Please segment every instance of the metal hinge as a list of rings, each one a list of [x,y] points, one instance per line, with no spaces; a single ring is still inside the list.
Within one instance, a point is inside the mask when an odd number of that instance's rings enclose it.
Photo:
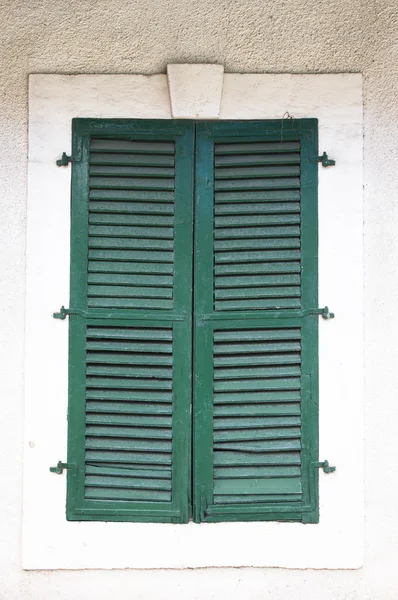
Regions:
[[[318,315],[322,316],[323,319],[332,319],[336,316],[335,315],[334,313],[329,312],[329,309],[326,305],[324,308],[312,309],[308,309],[301,311],[302,316],[314,315]]]
[[[62,155],[61,159],[60,159],[56,161],[56,165],[59,167],[66,166],[68,166],[69,163],[72,162],[72,156],[66,154],[66,152],[63,152]]]
[[[325,152],[324,151],[322,155],[318,157],[318,162],[320,162],[321,163],[323,167],[335,166],[336,162],[335,160],[331,159],[329,159],[328,154]]]
[[[62,474],[64,469],[72,469],[73,467],[73,465],[68,463],[63,463],[62,461],[58,461],[57,466],[49,468],[50,472],[58,474]]]
[[[314,467],[323,469],[324,473],[329,474],[336,471],[336,467],[334,466],[330,466],[328,461],[326,460],[322,462],[317,462],[313,463]]]
[[[317,313],[321,315],[323,319],[332,319],[335,317],[334,313],[330,312],[329,313],[329,309],[326,305],[323,309],[318,309],[319,312]]]
[[[53,318],[58,319],[65,320],[66,316],[69,315],[78,315],[84,317],[88,314],[84,311],[80,309],[72,309],[68,308],[67,310],[64,306],[61,306],[61,308],[59,312],[57,312],[53,313]]]

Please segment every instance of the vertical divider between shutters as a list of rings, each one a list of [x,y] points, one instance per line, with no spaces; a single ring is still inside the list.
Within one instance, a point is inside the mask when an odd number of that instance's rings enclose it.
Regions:
[[[77,466],[67,472],[67,515],[73,514],[75,507],[83,505],[84,493],[84,446],[85,424],[85,369],[81,367],[86,362],[85,352],[86,320],[72,314],[69,318],[69,392],[68,415],[68,462]],[[71,246],[70,269],[70,305],[84,311],[87,307],[87,273],[88,251],[88,205],[89,191],[88,170],[89,148],[89,136],[77,120],[72,120],[72,155],[80,155],[81,160],[73,164],[71,196]]]
[[[175,256],[174,311],[185,318],[182,322],[175,322],[173,327],[174,349],[173,353],[174,357],[173,377],[174,383],[173,414],[173,492],[173,505],[182,513],[179,522],[188,522],[191,499],[191,470],[192,420],[191,416],[192,406],[192,281],[193,203],[193,170],[194,150],[193,123],[184,122],[185,134],[176,138],[175,167],[176,171],[175,224],[175,233],[174,248]]]
[[[212,392],[213,370],[213,352],[212,325],[204,320],[204,315],[213,312],[213,207],[214,185],[213,181],[214,155],[213,144],[206,134],[208,125],[200,123],[196,125],[195,195],[195,255],[194,334],[194,521],[201,522],[207,505],[211,501],[212,487],[212,446],[213,442],[212,421],[213,405]]]

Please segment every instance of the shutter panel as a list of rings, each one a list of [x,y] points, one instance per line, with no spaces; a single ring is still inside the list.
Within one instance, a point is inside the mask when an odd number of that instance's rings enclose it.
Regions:
[[[303,311],[317,307],[317,121],[312,120],[201,124],[197,126],[196,189],[195,402],[195,521],[256,520],[298,520],[315,523],[318,519],[317,475],[312,463],[318,459],[317,388],[317,319],[315,315],[303,316]]]
[[[71,307],[84,313],[70,316],[69,438],[68,461],[74,466],[68,474],[67,516],[71,520],[117,520],[186,522],[189,516],[190,476],[190,435],[192,251],[193,125],[188,123],[75,119],[73,125]]]

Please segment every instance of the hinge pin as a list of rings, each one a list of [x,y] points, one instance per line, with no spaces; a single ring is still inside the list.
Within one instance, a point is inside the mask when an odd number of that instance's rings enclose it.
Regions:
[[[58,461],[57,465],[55,467],[51,467],[49,468],[50,472],[58,474],[62,474],[64,469],[71,469],[72,467],[72,465],[67,463],[63,463],[62,461]]]
[[[314,467],[323,469],[324,473],[329,474],[336,471],[336,467],[334,466],[330,466],[328,461],[326,460],[322,462],[316,462],[314,463]]]
[[[336,162],[335,160],[331,159],[329,159],[328,154],[325,152],[324,151],[322,155],[318,157],[318,162],[320,162],[321,163],[323,167],[335,166]]]
[[[61,159],[60,159],[56,161],[56,165],[59,167],[66,166],[68,166],[69,162],[72,162],[72,158],[71,156],[66,154],[66,152],[63,152],[62,155]]]

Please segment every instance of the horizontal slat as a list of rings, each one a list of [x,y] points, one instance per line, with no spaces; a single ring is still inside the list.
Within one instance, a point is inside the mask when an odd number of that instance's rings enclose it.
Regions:
[[[236,227],[241,228],[245,226],[253,226],[253,228],[257,226],[300,224],[300,215],[292,214],[264,215],[252,214],[253,215],[223,216],[215,217],[215,228],[230,227]]]
[[[167,354],[172,352],[172,348],[171,344],[142,342],[116,341],[94,340],[88,340],[86,346],[87,350],[98,351],[121,352],[132,352],[155,353],[163,353]]]
[[[127,286],[172,286],[173,282],[173,277],[171,276],[156,274],[152,275],[132,274],[114,274],[90,273],[88,276],[88,284],[102,284],[110,286],[118,285]]]
[[[250,453],[277,452],[276,453],[288,451],[297,451],[301,450],[301,443],[300,439],[277,439],[279,440],[256,441],[214,442],[214,450],[227,451],[239,451],[245,454]]]
[[[92,200],[104,200],[137,202],[142,201],[150,203],[155,202],[172,203],[174,200],[174,192],[170,191],[164,191],[151,189],[147,190],[104,189],[91,189],[89,193],[90,205]]]
[[[88,255],[89,261],[94,260],[109,261],[123,261],[128,262],[133,261],[140,262],[145,264],[152,263],[156,265],[163,263],[172,264],[174,259],[174,255],[172,251],[145,251],[141,250],[137,251],[119,250],[96,250],[90,249]]]
[[[174,233],[172,227],[142,227],[94,225],[89,225],[89,237],[112,238],[138,238],[162,239],[166,240],[173,239]]]
[[[157,479],[168,479],[171,475],[171,469],[166,467],[158,466],[144,468],[128,467],[116,467],[99,464],[96,465],[92,464],[86,464],[85,469],[86,474],[93,475],[101,475],[110,476],[114,475],[124,477],[134,477],[136,478],[141,477],[146,479],[150,478]]]
[[[163,428],[172,427],[172,421],[171,416],[157,416],[152,414],[148,415],[141,415],[139,410],[137,410],[137,414],[124,415],[114,414],[87,414],[85,420],[87,425],[120,426],[124,426],[134,428],[141,427],[145,428],[147,427],[154,428],[158,427]]]
[[[128,489],[165,490],[171,490],[171,482],[168,480],[156,478],[152,479],[146,478],[108,476],[100,475],[86,475],[85,482],[86,487],[93,487],[117,489],[121,488]]]
[[[86,449],[86,461],[101,462],[121,463],[131,465],[131,464],[138,465],[164,465],[166,466],[171,465],[171,453],[151,452],[126,452],[113,450],[100,450]]]
[[[124,262],[113,262],[89,260],[88,267],[88,273],[107,273],[140,274],[163,275],[173,275],[173,264],[163,263],[158,264],[154,263]]]
[[[85,499],[116,500],[133,501],[138,500],[142,500],[154,502],[157,501],[161,502],[170,500],[171,496],[170,492],[158,490],[145,490],[123,489],[102,488],[94,487],[85,487]]]
[[[87,352],[86,361],[88,364],[92,363],[104,365],[109,364],[143,365],[168,366],[173,364],[173,360],[170,355],[132,354],[131,353],[127,354],[113,353]]]
[[[171,299],[173,296],[173,292],[172,288],[162,287],[157,287],[135,286],[131,285],[121,286],[114,285],[108,284],[110,285],[89,285],[87,289],[88,297],[91,298],[102,298],[106,297],[111,298],[156,298]]]
[[[252,227],[228,228],[216,229],[214,234],[215,240],[230,239],[251,239],[260,237],[261,238],[271,238],[296,237],[300,235],[300,228],[295,226],[289,226],[283,227],[275,226],[269,227]],[[100,236],[105,235],[114,236],[117,228],[95,227],[95,232],[89,235],[96,235]],[[91,231],[94,227],[90,228]]]
[[[246,353],[281,352],[292,352],[299,351],[301,348],[299,341],[292,341],[280,342],[269,341],[271,342],[258,343],[254,344],[246,343],[242,346],[238,344],[230,344],[216,345],[214,350],[216,354],[237,354]],[[243,345],[244,339],[243,338],[242,343]]]
[[[174,154],[174,142],[164,141],[144,141],[121,139],[101,138],[91,137],[90,150],[92,152],[126,152],[154,154]]]
[[[253,165],[241,167],[235,166],[231,168],[225,167],[215,167],[215,180],[229,179],[227,180],[236,179],[247,179],[265,177],[282,177],[299,176],[301,167],[294,165],[251,166]]]
[[[89,400],[101,400],[135,402],[144,402],[151,401],[155,403],[172,403],[172,395],[170,392],[156,391],[152,392],[147,390],[141,391],[128,390],[128,391],[112,389],[113,390],[102,390],[94,389],[96,390],[87,389],[86,394],[86,398]],[[138,410],[138,406],[134,410]]]
[[[172,382],[168,380],[159,381],[150,379],[115,379],[107,377],[93,376],[88,376],[86,379],[86,383],[87,387],[100,388],[106,388],[110,390],[127,388],[131,389],[152,390],[168,390],[172,388]]]
[[[289,152],[294,151],[298,152],[300,149],[300,142],[292,142],[249,142],[219,143],[215,144],[215,155],[217,156],[223,154],[249,154],[267,152],[275,153],[280,152]]]
[[[236,367],[228,368],[216,368],[214,371],[214,380],[223,379],[227,380],[246,379],[255,379],[263,377],[267,378],[299,376],[301,375],[301,370],[300,366],[279,366],[275,367],[238,368]]]
[[[173,304],[172,300],[163,299],[133,298],[89,298],[88,303],[88,308],[103,308],[136,309],[138,308],[172,310]]]
[[[244,442],[249,442],[270,440],[293,439],[301,438],[301,431],[299,427],[277,427],[273,428],[243,429],[239,430],[235,429],[229,430],[214,431],[214,435],[213,437],[216,449],[219,443],[225,443],[234,444],[239,441]]]
[[[229,465],[232,466],[242,466],[257,465],[261,466],[274,465],[301,465],[301,455],[299,451],[291,451],[287,452],[282,450],[277,452],[273,451],[271,452],[247,453],[239,451],[218,451],[214,453],[214,467]]]
[[[299,377],[289,377],[285,379],[279,378],[244,380],[223,380],[214,382],[214,392],[227,392],[231,391],[236,392],[240,391],[245,392],[245,391],[280,390],[293,390],[300,389],[301,381]],[[165,387],[168,382],[164,382]]]
[[[214,342],[234,342],[239,345],[245,342],[251,342],[257,340],[263,341],[280,340],[292,340],[301,339],[301,332],[300,328],[278,328],[263,329],[250,329],[218,330],[214,331]],[[248,346],[244,345],[244,351],[247,351]],[[283,351],[286,348],[282,348]]]
[[[137,415],[149,415],[150,420],[154,417],[155,421],[157,417],[152,415],[172,415],[172,404],[149,402],[128,402],[127,400],[122,402],[114,401],[109,401],[87,400],[86,405],[86,413],[98,413],[98,419],[105,413],[114,413],[126,415],[131,415],[127,418],[133,418]]]
[[[140,452],[148,452],[171,453],[171,441],[148,440],[134,439],[105,438],[86,437],[86,448],[89,450],[109,450],[113,452],[120,450]],[[274,442],[266,442],[270,444]]]
[[[213,408],[213,414],[216,419],[223,417],[247,417],[248,413],[252,417],[266,417],[275,416],[294,415],[299,416],[301,413],[299,401],[301,396],[297,394],[298,397],[295,403],[291,402],[287,403],[281,400],[282,403],[264,403],[258,404],[250,403],[249,411],[247,405],[248,404],[216,404]]]
[[[301,308],[301,302],[299,299],[289,298],[285,299],[281,298],[276,299],[240,300],[222,301],[222,300],[215,302],[215,310],[234,310],[275,309],[297,309]]]
[[[152,153],[148,155],[143,153],[135,154],[124,154],[121,152],[114,153],[98,152],[90,152],[90,165],[115,165],[154,166],[174,167],[174,157],[166,155],[155,155]],[[282,162],[289,162],[288,159]],[[284,155],[287,157],[290,155]]]
[[[214,470],[214,477],[217,479],[228,479],[239,478],[244,480],[248,478],[275,477],[281,476],[286,477],[299,477],[301,473],[301,470],[299,466],[268,466],[264,467],[260,466],[250,466],[244,467],[216,467]]]
[[[230,264],[234,266],[238,263],[255,263],[260,262],[267,263],[273,261],[296,260],[300,260],[301,256],[300,250],[278,250],[272,251],[256,251],[226,252],[222,253],[218,251],[215,255],[215,264]],[[267,240],[275,242],[277,240]],[[289,240],[290,243],[293,240]]]
[[[101,189],[124,190],[122,189],[141,190],[146,190],[150,191],[163,190],[168,191],[174,189],[174,178],[157,178],[149,177],[145,178],[135,177],[111,177],[91,176],[89,179],[89,185],[91,189],[97,188]],[[267,187],[276,187],[274,182]],[[293,183],[287,187],[295,187],[296,187]],[[285,187],[287,185],[281,185],[277,187]],[[275,181],[270,179],[270,183]],[[249,187],[259,187],[253,185]],[[292,177],[292,183],[294,180]]]
[[[296,274],[280,274],[276,275],[245,275],[238,278],[238,279],[234,276],[218,276],[216,279],[216,288],[229,288],[267,286],[275,286],[296,285],[300,284],[300,275]],[[95,276],[90,276],[92,277],[99,278],[104,276]]]
[[[95,165],[91,164],[89,168],[89,173],[91,176],[112,177],[146,177],[159,178],[161,177],[174,178],[174,168],[170,167],[148,166],[136,166],[115,164],[113,165]]]
[[[86,436],[95,437],[130,438],[139,439],[143,438],[150,446],[153,440],[158,439],[167,440],[171,440],[172,436],[171,428],[148,428],[128,426],[113,426],[115,425],[105,426],[86,424]]]
[[[215,252],[230,251],[248,250],[257,251],[262,250],[281,249],[300,248],[300,237],[285,237],[284,239],[272,238],[263,238],[242,239],[235,239],[215,240],[214,245]],[[218,259],[217,254],[214,261],[222,260],[222,258]],[[163,240],[159,240],[158,243],[163,242]],[[146,249],[144,245],[142,249]],[[148,246],[152,248],[156,246]]]
[[[216,479],[214,483],[214,494],[223,495],[239,495],[268,494],[301,494],[301,480],[297,477],[275,477],[277,478],[256,479],[258,478],[248,479],[232,479],[228,480],[224,479]]]
[[[276,365],[280,364],[284,365],[291,364],[300,364],[301,360],[300,354],[298,352],[290,354],[282,354],[256,355],[250,354],[246,356],[239,355],[225,356],[216,356],[214,359],[214,367],[228,367],[235,368],[243,366],[250,366],[255,367],[263,365]]]
[[[123,202],[113,201],[102,201],[90,200],[89,207],[89,211],[91,215],[104,213],[117,215],[121,214],[126,215],[132,214],[136,215],[140,214],[153,216],[156,215],[173,215],[174,211],[174,207],[171,203],[141,202],[131,202],[127,201]],[[280,207],[284,205],[276,205]]]
[[[299,416],[260,417],[255,417],[251,416],[251,411],[246,411],[249,416],[230,418],[226,418],[214,417],[214,430],[234,430],[238,429],[263,428],[286,427],[293,426],[300,426],[301,420]]]
[[[282,189],[289,189],[300,188],[300,179],[297,177],[254,179],[237,179],[215,180],[214,185],[215,191],[261,190]],[[117,185],[115,179],[115,187],[129,187],[126,182],[119,179]],[[99,178],[94,178],[100,180],[92,185],[98,187],[112,187],[104,185],[104,181]],[[159,189],[171,189],[166,187],[162,188]],[[156,190],[156,185],[152,187]],[[139,183],[144,187],[144,184]],[[147,180],[153,182],[153,181],[154,180]]]
[[[123,377],[163,379],[172,379],[172,368],[161,368],[151,367],[147,368],[139,366],[135,367],[112,365],[94,365],[88,364],[86,370],[86,374],[90,376],[99,375],[97,376],[118,377]]]
[[[124,250],[132,250],[139,249],[140,251],[151,250],[173,250],[173,241],[168,239],[160,239],[146,238],[134,239],[115,237],[114,238],[108,237],[89,237],[89,248],[91,249]]]
[[[173,216],[146,214],[148,215],[124,214],[113,213],[107,214],[102,214],[91,213],[89,217],[89,225],[105,225],[110,226],[114,225],[125,226],[138,226],[161,227],[169,227],[173,226]]]
[[[264,153],[260,154],[238,154],[218,155],[217,153],[214,162],[216,167],[241,166],[248,165],[279,164],[300,164],[300,153],[278,153],[274,154],[268,153]]]
[[[217,277],[219,276],[232,274],[246,276],[248,272],[252,275],[259,274],[266,274],[271,273],[280,274],[289,273],[287,274],[300,273],[301,271],[301,266],[299,261],[290,261],[292,262],[253,263],[223,264],[215,266],[215,271],[216,280],[222,281],[222,279]]]
[[[275,298],[274,303],[277,304],[277,299],[284,298],[298,298],[301,294],[301,290],[300,286],[287,286],[283,287],[260,287],[238,288],[216,289],[215,294],[215,300],[232,300],[243,299],[247,300],[260,298]]]
[[[276,389],[272,391],[262,391],[244,392],[240,391],[225,393],[214,394],[214,404],[225,404],[236,403],[240,404],[245,403],[251,403],[268,402],[272,403],[289,402],[299,402],[301,398],[299,390],[294,390],[286,391]]]
[[[300,213],[300,204],[297,202],[289,202],[283,203],[279,202],[269,203],[258,203],[233,203],[217,204],[215,207],[215,211],[216,219],[229,215],[250,215],[250,219],[254,215],[264,215]]]
[[[276,189],[271,191],[264,190],[256,191],[251,191],[243,190],[239,191],[217,192],[215,194],[215,204],[229,203],[262,202],[281,202],[300,201],[300,190],[280,190]]]
[[[272,505],[289,503],[290,506],[296,508],[299,513],[301,506],[301,501],[302,497],[301,494],[285,494],[263,495],[260,494],[256,495],[214,495],[214,503],[217,505],[237,505],[238,509],[242,511],[242,516],[247,513],[242,510],[247,509],[249,509],[251,505]],[[277,509],[275,507],[275,513],[278,514]],[[242,505],[242,509],[240,509],[240,504]]]
[[[101,327],[89,326],[87,329],[87,339],[116,339],[143,340],[146,344],[148,340],[154,340],[163,342],[167,341],[172,342],[173,336],[171,328],[167,328],[123,327]],[[166,348],[170,353],[172,350],[172,344],[165,344],[162,351]]]

